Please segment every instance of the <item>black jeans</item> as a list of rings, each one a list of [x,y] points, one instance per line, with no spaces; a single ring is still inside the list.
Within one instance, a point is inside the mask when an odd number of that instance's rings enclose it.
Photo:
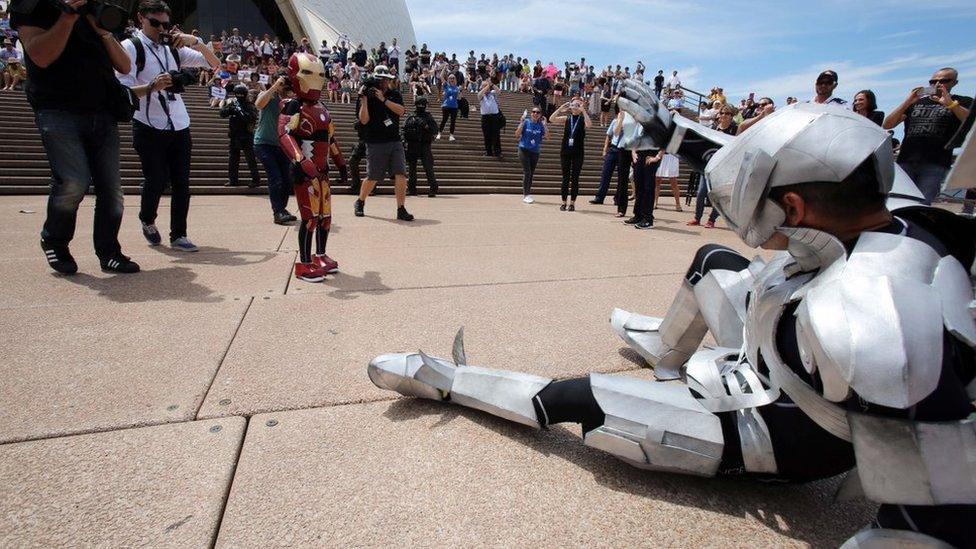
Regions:
[[[286,211],[290,193],[291,162],[285,154],[279,145],[257,144],[254,148],[255,154],[263,165],[268,176],[268,185],[269,197],[273,213],[277,214]]]
[[[695,207],[695,221],[700,222],[703,215],[706,204],[705,204],[708,192],[707,181],[703,173],[700,177],[696,196]],[[713,207],[710,213],[708,222],[714,223],[719,216],[718,211]]]
[[[501,119],[501,114],[492,114],[482,115],[481,119],[481,123],[484,139],[485,151],[488,156],[499,156],[502,154],[501,147],[501,129],[500,125]]]
[[[408,191],[412,193],[416,192],[417,182],[417,164],[419,160],[425,173],[429,189],[429,194],[436,194],[438,187],[434,171],[434,162],[431,145],[428,143],[424,144],[407,144],[406,158],[408,166]]]
[[[655,176],[659,163],[655,162],[647,165],[646,160],[651,157],[652,151],[638,151],[636,163],[634,165],[634,177],[635,193],[634,216],[642,220],[653,223],[654,219],[653,212],[655,185]],[[653,154],[658,154],[655,150]]]
[[[243,153],[249,169],[251,177],[252,186],[259,186],[262,182],[258,171],[253,144],[254,134],[245,134],[230,137],[230,151],[228,163],[229,181],[231,185],[237,185],[239,182],[239,165],[241,153]]]
[[[618,152],[617,172],[618,176],[618,183],[615,196],[618,212],[626,215],[629,195],[629,184],[630,172],[632,161],[632,151],[624,149],[619,149]]]
[[[561,196],[564,203],[567,199],[569,195],[574,203],[576,199],[579,191],[579,180],[584,158],[582,151],[578,152],[567,152],[563,151],[560,156],[562,173]]]
[[[450,134],[453,135],[455,131],[456,120],[458,113],[458,108],[442,107],[442,117],[439,129],[442,133],[449,117],[450,120]]]
[[[539,159],[539,153],[527,150],[520,147],[518,153],[523,171],[523,196],[530,195],[535,170]]]
[[[362,161],[366,156],[366,146],[365,142],[360,140],[355,147],[354,147],[349,160],[349,164],[351,169],[352,183],[352,188],[358,191],[362,183],[360,166]]]
[[[121,188],[119,135],[116,120],[109,114],[81,114],[52,110],[42,110],[35,113],[35,122],[39,129],[52,174],[52,179],[47,206],[47,215],[40,237],[51,246],[68,246],[74,235],[78,208],[91,182],[94,186],[96,197],[94,215],[93,239],[95,251],[99,258],[108,259],[121,251],[118,237],[123,211],[123,197]]]
[[[610,182],[617,165],[619,157],[618,150],[615,146],[610,146],[605,157],[604,156],[600,184],[594,199],[601,204],[608,193]]]
[[[170,241],[186,236],[189,205],[190,200],[189,177],[192,144],[189,127],[179,131],[154,129],[137,121],[133,121],[133,145],[140,159],[144,176],[139,217],[143,223],[151,224],[155,223],[161,196],[168,184],[171,188],[171,206]]]

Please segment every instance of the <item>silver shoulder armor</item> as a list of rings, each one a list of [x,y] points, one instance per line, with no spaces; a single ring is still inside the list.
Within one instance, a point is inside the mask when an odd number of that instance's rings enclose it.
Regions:
[[[951,545],[933,537],[913,531],[889,529],[875,529],[863,530],[845,542],[839,549],[952,549]]]
[[[904,236],[879,233],[865,233],[849,257],[834,262],[797,293],[802,300],[797,310],[797,338],[804,366],[809,373],[818,371],[823,382],[823,397],[837,403],[849,397],[852,390],[869,402],[899,409],[911,407],[933,391],[941,375],[943,326],[968,345],[976,347],[976,325],[967,310],[973,291],[968,275],[960,263],[951,256],[942,258],[925,243]]]

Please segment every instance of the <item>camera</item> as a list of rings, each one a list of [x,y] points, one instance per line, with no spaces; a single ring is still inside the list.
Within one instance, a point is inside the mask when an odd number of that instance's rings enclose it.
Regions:
[[[369,97],[373,95],[372,90],[379,88],[381,85],[379,79],[372,77],[367,77],[363,82],[361,86],[359,91],[359,95]]]
[[[171,85],[164,90],[168,93],[175,94],[184,93],[186,85],[191,85],[196,80],[192,74],[185,70],[171,70],[167,72],[171,78]]]
[[[291,81],[289,77],[288,69],[282,69],[277,72],[275,79],[284,79],[284,83],[283,88],[284,91],[291,91]]]

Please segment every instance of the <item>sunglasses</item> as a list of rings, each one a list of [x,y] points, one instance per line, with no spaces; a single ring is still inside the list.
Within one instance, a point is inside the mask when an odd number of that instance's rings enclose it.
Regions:
[[[943,78],[941,79],[933,79],[929,80],[929,84],[935,86],[933,85],[940,84],[946,84],[950,83],[954,80],[950,78]]]
[[[164,22],[157,19],[150,17],[146,17],[152,27],[157,28],[161,27],[166,30],[172,29],[173,25],[171,22]]]
[[[533,110],[532,112],[531,110],[531,114],[541,114],[541,111],[537,110]]]

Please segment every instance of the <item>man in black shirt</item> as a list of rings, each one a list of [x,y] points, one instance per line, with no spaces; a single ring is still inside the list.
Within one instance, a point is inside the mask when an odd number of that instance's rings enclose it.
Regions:
[[[950,94],[951,90],[958,82],[958,74],[955,69],[946,67],[936,72],[930,80],[928,89],[919,87],[912,90],[906,100],[883,121],[883,129],[894,129],[901,121],[905,123],[905,135],[898,157],[898,163],[914,181],[929,203],[938,196],[943,182],[952,163],[952,150],[945,147],[966,118],[972,105],[972,98]]]
[[[428,48],[426,44],[422,44],[419,57],[421,69],[426,70],[430,68],[431,60],[431,53]]]
[[[425,172],[428,184],[428,197],[435,197],[438,187],[433,167],[432,143],[438,131],[438,126],[432,115],[428,111],[428,100],[424,97],[420,97],[415,102],[416,112],[408,117],[405,122],[403,134],[406,147],[406,157],[409,168],[408,193],[411,197],[417,195],[417,164],[419,160]]]
[[[404,149],[400,134],[399,119],[405,112],[402,95],[391,83],[395,79],[385,65],[378,65],[369,79],[360,91],[357,103],[358,120],[365,127],[367,163],[367,177],[360,189],[354,212],[357,217],[363,217],[365,201],[379,180],[389,173],[393,176],[395,184],[395,192],[398,209],[397,220],[412,221],[413,217],[405,208],[407,173]]]
[[[129,59],[111,32],[99,27],[91,15],[82,17],[74,10],[86,4],[84,0],[68,0],[60,7],[53,1],[32,2],[21,0],[12,5],[11,27],[18,30],[24,47],[28,77],[26,90],[52,171],[52,179],[45,222],[41,234],[41,246],[51,267],[61,274],[75,274],[78,266],[67,248],[74,235],[78,207],[91,182],[96,194],[93,239],[102,270],[107,272],[136,273],[140,267],[122,254],[118,236],[123,210],[120,171],[119,137],[116,120],[109,110],[111,104],[121,101],[122,97],[112,69],[125,73],[129,71]]]
[[[357,66],[361,67],[365,66],[367,59],[367,53],[362,43],[359,43],[356,50],[352,55],[352,60]]]
[[[654,90],[656,97],[660,98],[663,88],[665,77],[664,79],[663,70],[659,70],[657,74],[654,78]]]
[[[228,169],[229,173],[229,180],[226,186],[231,187],[239,185],[239,166],[240,158],[242,151],[248,165],[251,177],[250,188],[256,188],[261,184],[253,147],[254,133],[259,114],[255,106],[248,98],[248,88],[243,84],[238,84],[234,87],[232,99],[220,111],[221,118],[229,118],[228,133],[230,140],[230,149]]]

